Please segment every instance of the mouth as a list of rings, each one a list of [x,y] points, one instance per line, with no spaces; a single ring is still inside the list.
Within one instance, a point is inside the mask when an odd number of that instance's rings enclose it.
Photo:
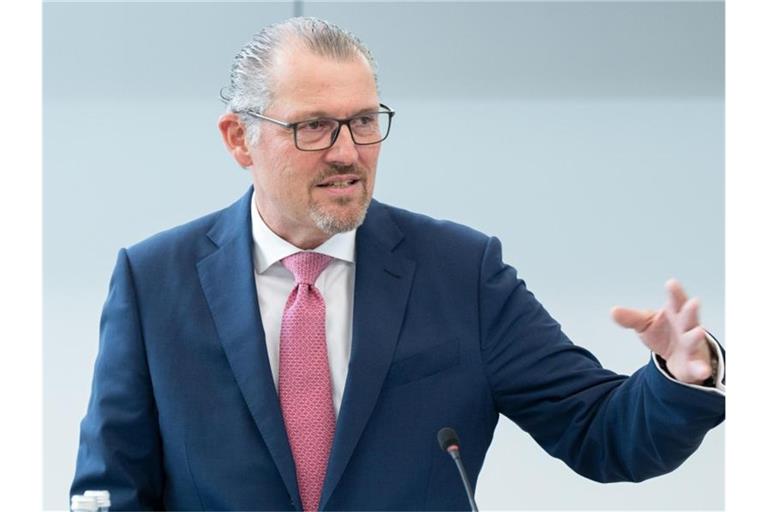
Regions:
[[[351,186],[355,184],[360,180],[357,179],[352,179],[354,180],[335,181],[318,185],[318,187],[325,188],[345,188]]]
[[[340,176],[333,176],[326,179],[320,182],[316,187],[331,189],[343,189],[351,187],[355,185],[360,182],[360,178],[354,175],[344,175]]]

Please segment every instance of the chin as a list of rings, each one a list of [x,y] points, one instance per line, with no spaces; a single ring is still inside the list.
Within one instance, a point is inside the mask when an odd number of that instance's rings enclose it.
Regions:
[[[364,198],[357,201],[351,199],[343,201],[343,205],[336,204],[332,206],[323,208],[317,207],[310,209],[310,216],[317,227],[326,234],[332,235],[353,230],[360,226],[363,223],[371,198]]]

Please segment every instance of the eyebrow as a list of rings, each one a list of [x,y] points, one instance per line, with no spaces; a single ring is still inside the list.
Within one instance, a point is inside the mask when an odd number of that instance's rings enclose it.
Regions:
[[[310,119],[321,118],[337,118],[326,111],[320,110],[314,110],[312,111],[304,112],[300,112],[294,116],[290,117],[295,117],[298,121],[302,121]],[[369,107],[360,109],[356,111],[348,117],[354,117],[361,114],[375,112],[380,110],[380,105],[376,103],[375,107]]]

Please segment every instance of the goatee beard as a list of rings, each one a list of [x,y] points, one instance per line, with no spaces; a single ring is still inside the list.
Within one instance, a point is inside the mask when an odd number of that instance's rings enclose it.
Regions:
[[[332,235],[353,230],[362,225],[366,215],[370,204],[371,198],[366,192],[365,184],[363,184],[363,196],[357,206],[356,211],[353,211],[342,217],[323,210],[314,205],[310,208],[309,213],[311,219],[320,230],[328,235]],[[344,198],[335,203],[346,207],[351,202],[357,200]]]
[[[357,208],[343,216],[335,215],[323,209],[316,204],[310,205],[309,214],[318,229],[327,234],[332,235],[353,230],[360,226],[364,221],[371,199],[367,189],[367,174],[356,166],[352,165],[347,166],[331,165],[320,174],[316,180],[316,185],[334,176],[345,175],[353,175],[357,177],[362,188],[362,198],[336,198],[333,204],[347,208],[354,208],[353,202],[357,202]]]

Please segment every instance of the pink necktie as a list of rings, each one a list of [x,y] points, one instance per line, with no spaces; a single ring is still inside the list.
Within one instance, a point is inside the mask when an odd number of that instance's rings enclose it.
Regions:
[[[281,325],[279,375],[278,380],[279,398],[288,437],[296,468],[299,490],[304,510],[316,511],[318,507],[335,428],[335,417],[325,335],[325,305],[321,295],[314,285],[316,278],[332,260],[330,256],[309,252],[298,252],[281,260],[283,265],[293,273],[296,284],[287,299]]]

